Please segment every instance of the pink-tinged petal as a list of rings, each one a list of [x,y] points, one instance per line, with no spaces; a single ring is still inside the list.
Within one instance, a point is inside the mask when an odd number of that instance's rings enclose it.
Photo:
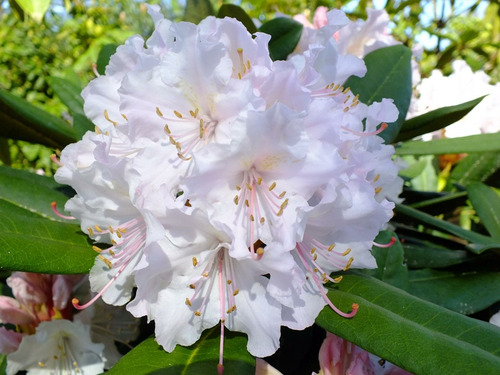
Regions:
[[[8,323],[16,325],[20,325],[33,323],[35,319],[34,316],[22,308],[22,305],[16,300],[10,297],[0,296],[0,322],[4,323]]]
[[[319,6],[315,11],[313,20],[314,26],[314,28],[318,29],[323,27],[327,25],[328,23],[328,19],[327,15],[328,11],[328,8],[324,6]]]
[[[277,370],[272,366],[264,360],[260,358],[256,358],[256,370],[255,375],[283,375],[282,373]]]
[[[51,280],[51,276],[32,273],[19,272],[15,272],[7,279],[7,283],[12,290],[15,297],[20,303],[28,305],[29,304],[43,304],[49,300],[51,291],[50,286]]]
[[[4,327],[0,327],[0,353],[5,354],[9,354],[16,351],[23,337],[23,334],[17,332],[12,330],[8,330]]]
[[[70,276],[66,275],[55,275],[54,280],[52,286],[52,298],[55,308],[59,310],[63,310],[67,307],[69,302],[72,295],[74,282],[75,277]]]

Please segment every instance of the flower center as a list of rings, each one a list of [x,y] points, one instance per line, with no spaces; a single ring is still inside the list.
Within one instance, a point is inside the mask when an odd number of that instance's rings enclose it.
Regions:
[[[186,161],[192,158],[186,155],[198,150],[213,139],[214,133],[219,121],[213,119],[208,115],[200,114],[199,107],[189,111],[189,115],[186,115],[176,110],[172,111],[173,116],[164,115],[160,109],[156,106],[156,114],[161,118],[167,122],[163,128],[172,145],[176,147],[179,158]]]
[[[255,243],[260,239],[263,227],[266,226],[272,231],[274,221],[282,215],[288,204],[288,198],[284,199],[287,191],[283,191],[279,194],[275,193],[276,181],[268,185],[253,166],[250,170],[244,172],[242,182],[235,187],[239,193],[235,195],[233,202],[238,208],[237,214],[241,221],[248,229],[248,236],[247,241],[251,253],[254,258],[259,259],[262,257],[264,250],[263,246],[256,249]]]

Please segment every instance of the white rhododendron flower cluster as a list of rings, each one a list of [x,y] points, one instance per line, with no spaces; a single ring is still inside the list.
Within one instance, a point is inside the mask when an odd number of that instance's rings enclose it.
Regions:
[[[269,36],[258,32],[253,36],[235,19],[209,17],[198,24],[174,23],[164,18],[157,7],[148,8],[155,22],[155,31],[145,43],[140,36],[131,37],[112,57],[104,75],[94,80],[83,92],[86,113],[96,125],[96,132],[88,132],[81,141],[63,150],[56,181],[73,186],[77,193],[65,206],[81,223],[82,230],[97,243],[109,243],[111,247],[93,246],[99,254],[89,276],[95,298],[82,305],[76,299],[73,304],[81,310],[99,298],[112,305],[125,305],[134,316],[155,320],[156,341],[171,352],[177,344],[192,345],[204,330],[221,322],[221,339],[225,328],[248,334],[248,352],[261,358],[278,350],[281,325],[300,330],[311,325],[326,303],[343,316],[352,317],[357,311],[341,312],[328,299],[323,283],[340,281],[329,276],[331,272],[355,267],[373,269],[376,265],[370,251],[375,237],[392,216],[393,204],[385,197],[403,185],[391,160],[394,149],[377,136],[399,113],[390,98],[366,107],[343,83],[351,75],[363,76],[366,69],[361,58],[339,54],[333,34],[350,23],[341,11],[328,12],[328,24],[309,36],[308,46],[285,61],[271,61],[268,49]]]

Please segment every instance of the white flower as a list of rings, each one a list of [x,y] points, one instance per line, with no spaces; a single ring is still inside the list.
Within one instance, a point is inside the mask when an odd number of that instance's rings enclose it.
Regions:
[[[61,319],[40,323],[34,335],[25,336],[22,340],[17,351],[7,356],[7,375],[13,375],[22,370],[27,370],[29,375],[70,374],[82,374],[86,375],[99,374],[103,372],[105,360],[103,356],[104,344],[94,344],[90,338],[89,327],[76,322]]]
[[[130,300],[134,285],[138,291],[126,308],[135,316],[155,321],[156,340],[169,352],[178,344],[192,345],[204,330],[221,322],[221,341],[224,337],[224,327],[248,334],[248,351],[256,356],[269,356],[278,349],[281,325],[300,330],[310,325],[326,303],[347,318],[356,314],[356,305],[351,313],[340,312],[328,299],[322,284],[332,271],[351,267],[375,267],[369,250],[374,237],[391,216],[392,203],[387,202],[385,188],[397,179],[391,160],[393,147],[384,145],[377,135],[385,128],[384,121],[394,121],[397,112],[390,99],[366,107],[342,84],[350,74],[364,75],[364,63],[357,57],[339,54],[333,34],[349,21],[341,11],[329,12],[329,25],[313,34],[289,60],[272,62],[267,47],[269,36],[257,33],[253,38],[237,20],[208,17],[197,25],[165,21],[156,7],[149,8],[157,27],[145,46],[135,36],[113,56],[105,76],[101,76],[84,91],[86,113],[97,123],[96,133],[87,133],[82,141],[63,150],[56,180],[72,185],[78,194],[66,204],[66,209],[82,222],[82,228],[94,241],[111,243],[108,249],[93,247],[99,253],[89,279],[96,296],[81,307],[75,299],[75,308],[85,308],[101,297],[108,303],[121,306]],[[224,367],[220,350],[219,371]]]

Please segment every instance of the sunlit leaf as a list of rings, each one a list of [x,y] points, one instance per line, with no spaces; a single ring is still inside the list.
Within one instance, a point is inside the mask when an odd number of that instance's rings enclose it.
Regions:
[[[484,181],[500,168],[500,152],[486,152],[482,153],[471,153],[457,163],[451,172],[449,179],[449,189],[456,185],[461,186],[465,186],[469,183],[475,181],[481,182]]]
[[[216,14],[210,1],[211,0],[186,0],[185,12],[183,19],[184,21],[191,22],[197,24],[206,17],[211,16]]]
[[[20,6],[23,11],[38,22],[41,22],[44,16],[50,5],[51,0],[14,0]]]
[[[374,102],[379,102],[384,98],[388,98],[393,99],[394,103],[398,109],[399,113],[398,119],[393,123],[388,123],[388,128],[383,131],[380,135],[387,143],[392,143],[398,134],[406,116],[409,106],[412,94],[411,69],[411,51],[406,47],[402,45],[397,45],[389,47],[383,48],[374,51],[365,56],[364,60],[368,71],[364,77],[358,77],[352,76],[344,84],[345,87],[350,87],[354,94],[359,94],[360,101],[368,105]]]
[[[443,128],[458,121],[473,109],[478,104],[483,100],[484,96],[464,103],[462,103],[457,105],[440,108],[405,121],[403,124],[400,132],[395,140],[395,142],[403,141],[411,139],[423,134],[429,133]]]
[[[495,133],[493,134],[483,134],[457,138],[445,138],[429,141],[410,141],[402,143],[396,147],[396,155],[416,155],[465,153],[478,152],[500,151],[500,133]]]

